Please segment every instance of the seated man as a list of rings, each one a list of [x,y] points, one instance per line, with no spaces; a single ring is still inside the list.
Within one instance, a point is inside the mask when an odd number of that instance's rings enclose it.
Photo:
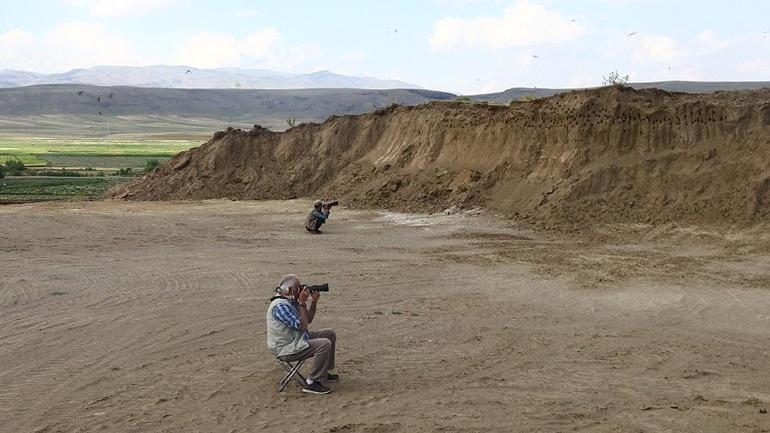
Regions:
[[[273,297],[267,311],[267,344],[272,353],[280,359],[287,362],[291,362],[304,358],[308,348],[312,351],[311,363],[312,367],[305,386],[303,392],[315,394],[329,394],[332,390],[323,384],[322,380],[333,381],[340,377],[330,371],[334,369],[336,344],[336,333],[330,329],[321,329],[317,331],[310,331],[306,328],[313,320],[320,295],[320,292],[311,292],[306,288],[301,286],[299,278],[293,273],[282,278],[279,286],[276,290],[279,294]],[[311,302],[309,309],[306,303],[309,297]]]
[[[330,212],[330,206],[324,206],[324,204],[321,200],[317,200],[314,204],[314,208],[307,217],[305,222],[305,226],[306,230],[312,233],[321,233],[320,228],[323,223],[328,219]]]

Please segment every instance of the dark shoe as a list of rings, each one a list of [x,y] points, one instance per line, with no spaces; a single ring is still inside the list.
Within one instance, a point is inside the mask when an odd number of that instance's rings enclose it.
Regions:
[[[311,385],[307,385],[303,388],[303,392],[313,394],[322,395],[331,393],[332,389],[315,380]]]
[[[335,381],[339,380],[339,374],[329,373],[328,372],[326,380],[329,381]]]

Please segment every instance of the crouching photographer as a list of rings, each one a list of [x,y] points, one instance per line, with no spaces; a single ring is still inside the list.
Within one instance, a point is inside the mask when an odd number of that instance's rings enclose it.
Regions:
[[[306,230],[312,233],[321,233],[320,228],[326,221],[329,217],[331,208],[339,204],[337,200],[325,202],[318,200],[314,204],[314,208],[305,220],[305,226]]]
[[[308,358],[308,350],[312,352],[311,360],[311,371],[302,392],[314,394],[328,394],[332,390],[322,382],[338,380],[339,376],[331,372],[335,366],[336,332],[331,329],[320,329],[312,332],[307,328],[314,318],[321,291],[328,291],[328,284],[309,286],[302,285],[297,275],[291,274],[283,277],[276,289],[277,295],[272,298],[266,314],[267,326],[267,344],[272,353],[283,361],[290,362]],[[306,305],[310,298],[310,306]]]

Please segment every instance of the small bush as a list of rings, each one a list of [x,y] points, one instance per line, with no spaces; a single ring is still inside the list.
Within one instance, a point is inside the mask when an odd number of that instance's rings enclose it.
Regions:
[[[148,159],[145,164],[144,171],[145,173],[149,173],[154,171],[160,166],[160,162],[156,159]]]
[[[286,122],[289,128],[293,128],[296,124],[296,118],[288,118],[287,117]]]
[[[610,73],[609,72],[608,76],[604,76],[602,82],[603,86],[625,86],[629,85],[630,81],[629,75],[621,76],[618,71],[614,71]]]
[[[5,171],[8,175],[15,176],[22,175],[26,168],[22,161],[18,160],[10,159],[12,160],[6,160],[4,166]]]
[[[468,103],[472,102],[471,98],[468,96],[460,95],[454,100],[457,102]]]
[[[115,176],[130,177],[134,176],[134,171],[130,168],[122,168],[115,172],[114,175]]]

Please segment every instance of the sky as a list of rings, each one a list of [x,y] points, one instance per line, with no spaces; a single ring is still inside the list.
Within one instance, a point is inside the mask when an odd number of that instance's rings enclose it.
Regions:
[[[330,70],[342,74],[402,80],[427,88],[465,94],[486,93],[514,87],[579,87],[600,85],[604,77],[614,70],[636,82],[671,80],[727,81],[770,81],[770,1],[613,0],[328,0],[324,1],[170,0],[0,0],[0,68],[50,73],[101,65],[182,65],[203,68],[259,68],[296,73]]]

